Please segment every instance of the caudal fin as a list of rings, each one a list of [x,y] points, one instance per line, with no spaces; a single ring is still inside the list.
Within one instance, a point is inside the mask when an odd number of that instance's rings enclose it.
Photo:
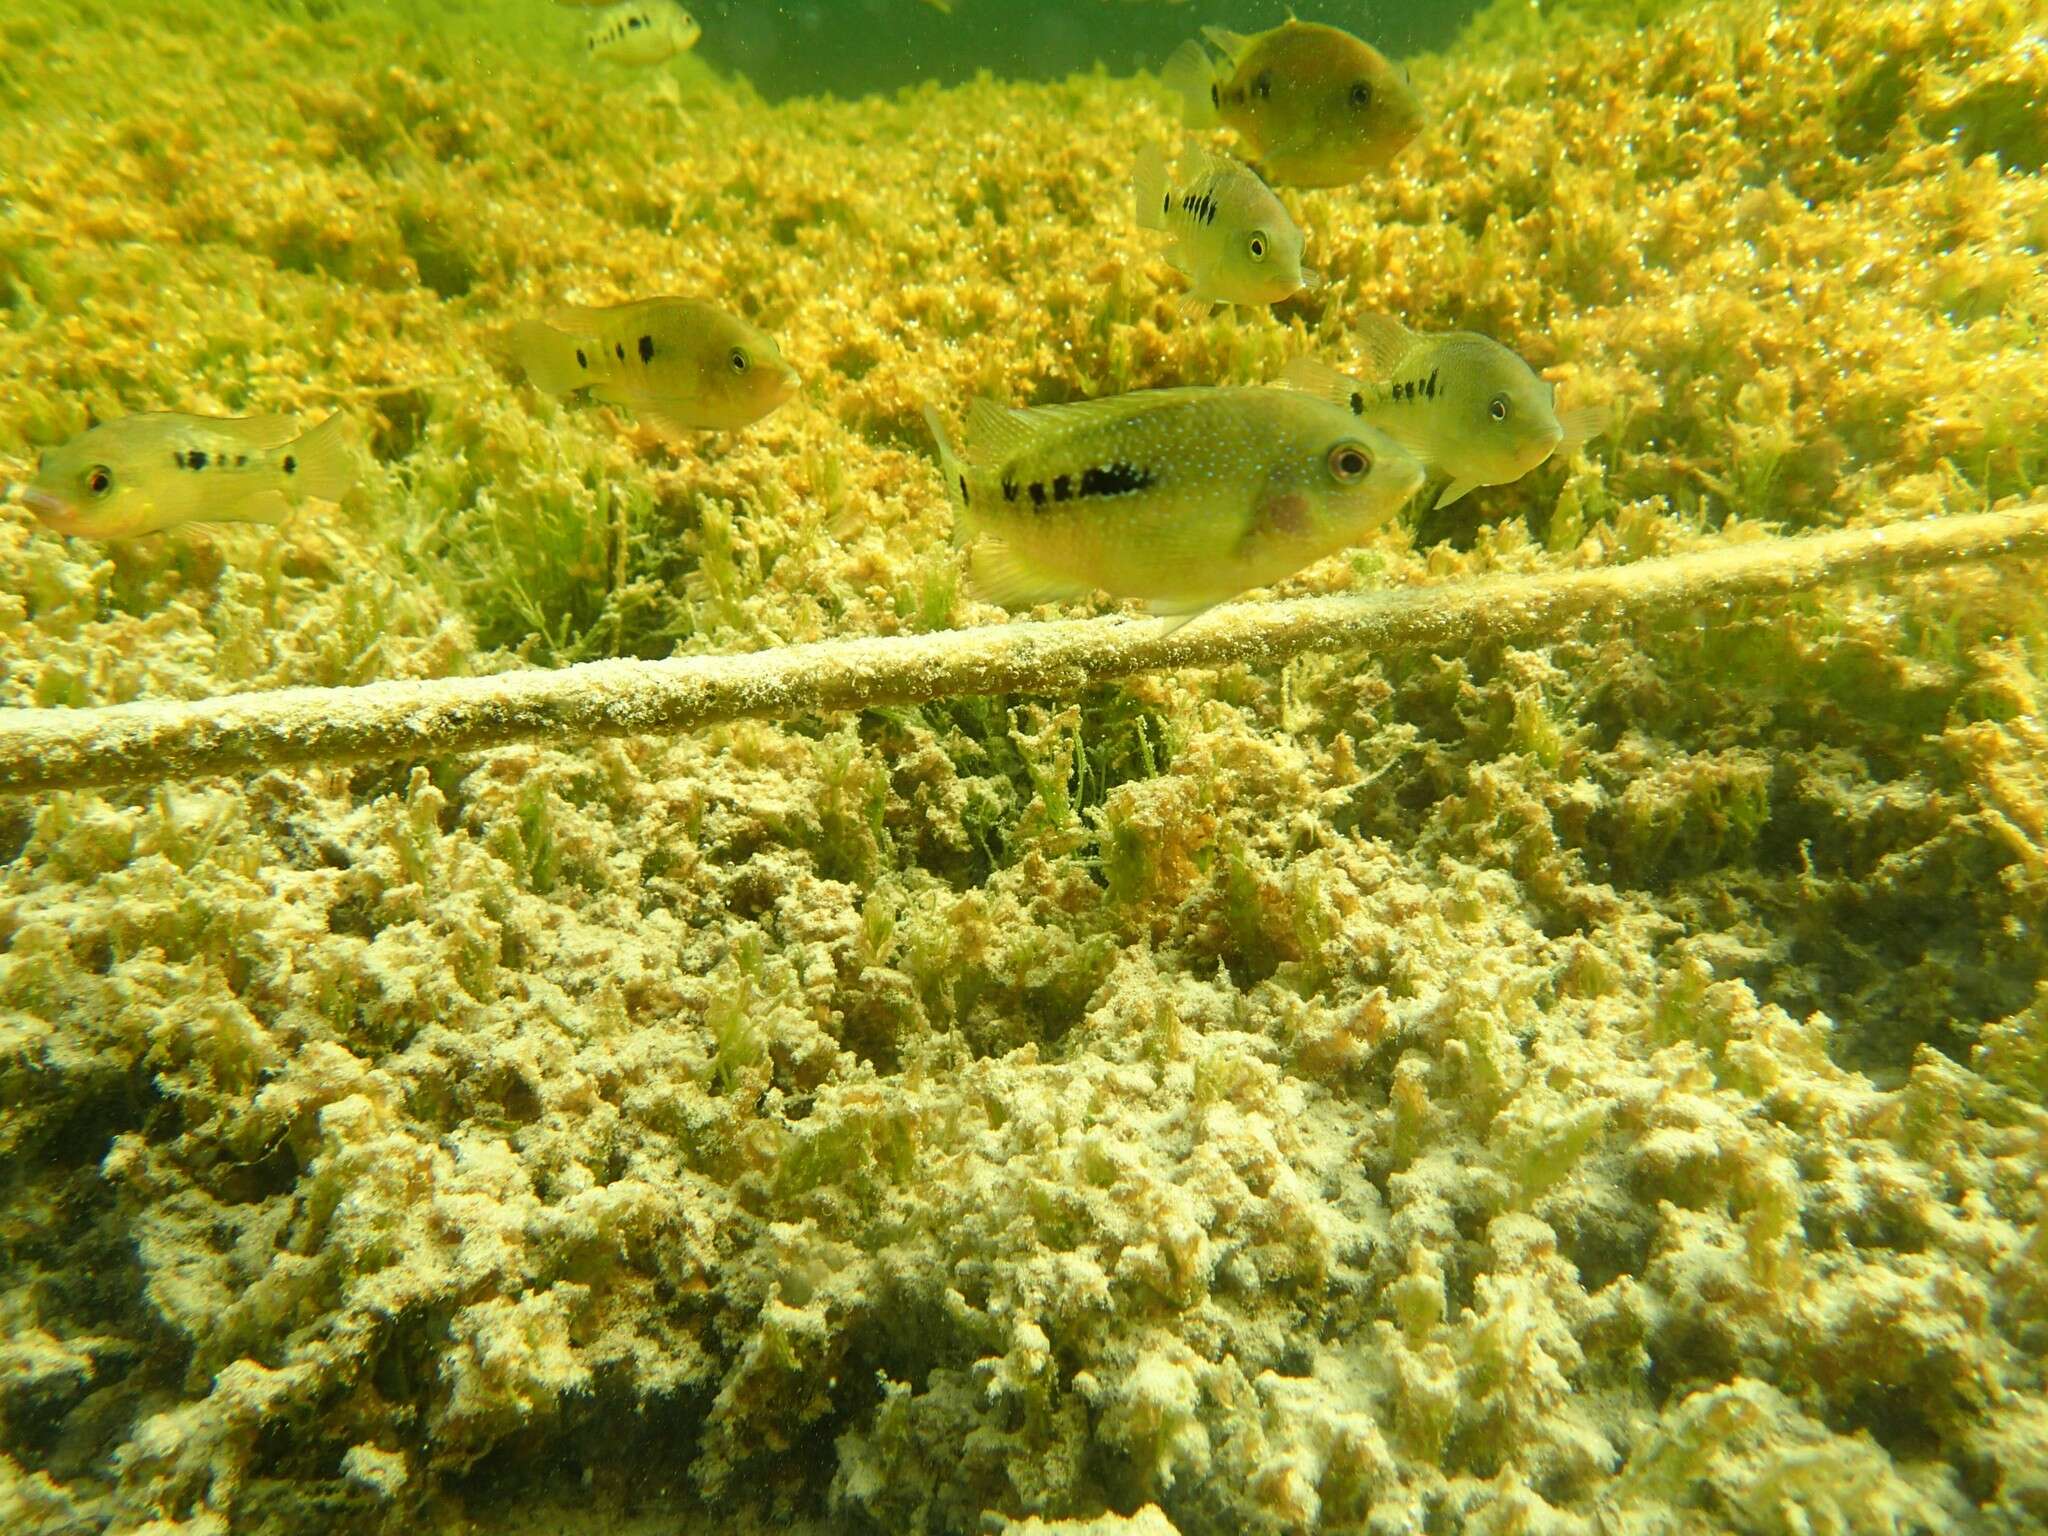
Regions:
[[[276,463],[286,476],[287,493],[295,499],[308,497],[337,502],[360,480],[361,464],[356,442],[349,420],[338,411],[284,447]]]
[[[1156,145],[1148,144],[1140,147],[1133,182],[1134,207],[1137,226],[1144,229],[1161,230],[1167,228],[1168,188],[1168,165],[1166,153]]]
[[[556,398],[596,383],[589,366],[590,345],[541,320],[525,320],[513,325],[504,334],[505,345],[537,389]]]
[[[947,433],[942,420],[933,406],[926,404],[923,409],[924,418],[934,440],[940,471],[946,494],[954,509],[954,524],[951,542],[957,547],[966,543],[973,533],[969,509],[967,470]]]
[[[1161,82],[1180,104],[1185,125],[1192,130],[1214,127],[1219,120],[1216,101],[1217,75],[1209,55],[1198,42],[1191,39],[1180,46],[1167,60],[1161,71]]]

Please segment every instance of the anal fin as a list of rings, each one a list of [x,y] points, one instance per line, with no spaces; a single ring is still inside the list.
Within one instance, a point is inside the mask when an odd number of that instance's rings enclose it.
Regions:
[[[1087,584],[1043,570],[1003,540],[984,536],[970,548],[968,560],[970,581],[977,594],[1001,606],[1014,610],[1078,597],[1092,590]]]
[[[1216,605],[1207,602],[1194,607],[1163,606],[1156,604],[1148,604],[1146,609],[1156,617],[1157,623],[1150,638],[1163,639],[1207,613]]]

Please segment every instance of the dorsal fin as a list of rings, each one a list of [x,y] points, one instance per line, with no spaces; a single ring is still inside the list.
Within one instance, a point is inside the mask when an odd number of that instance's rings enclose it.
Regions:
[[[307,429],[305,419],[297,416],[267,414],[240,418],[230,418],[220,424],[222,429],[236,441],[248,448],[272,449],[292,441]]]
[[[968,413],[965,432],[965,456],[972,465],[989,466],[1007,461],[1050,433],[1123,420],[1179,399],[1207,396],[1214,391],[1203,387],[1180,387],[1138,391],[1094,400],[1016,409],[985,398],[976,400]]]
[[[1252,40],[1246,36],[1222,27],[1205,25],[1202,29],[1204,35],[1214,47],[1225,54],[1235,68],[1240,61],[1246,48]]]
[[[1027,413],[986,397],[973,400],[967,413],[962,443],[963,456],[968,463],[978,466],[997,464],[1014,457],[1038,437],[1042,429],[1035,427]]]
[[[1354,338],[1366,356],[1370,377],[1384,379],[1393,373],[1418,340],[1416,335],[1391,316],[1374,314],[1363,317],[1354,333]]]
[[[1183,185],[1193,185],[1206,177],[1214,177],[1222,184],[1235,177],[1246,177],[1264,186],[1263,180],[1251,166],[1225,153],[1213,149],[1189,136],[1183,140],[1180,155],[1180,180]]]
[[[1367,405],[1376,397],[1377,391],[1317,359],[1303,356],[1291,360],[1282,371],[1281,381],[1288,386],[1343,406],[1354,414],[1362,416]]]

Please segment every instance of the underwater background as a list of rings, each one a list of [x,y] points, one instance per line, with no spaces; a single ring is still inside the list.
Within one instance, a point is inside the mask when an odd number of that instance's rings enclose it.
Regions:
[[[2048,1529],[2048,605],[2041,564],[2004,561],[1641,623],[1586,617],[1545,640],[1161,673],[1067,697],[974,697],[778,723],[0,800],[0,1529],[13,1533],[583,1532],[2033,1532]],[[546,4],[32,0],[0,16],[0,465],[11,478],[94,421],[138,411],[349,413],[369,450],[357,490],[278,529],[214,527],[101,544],[0,520],[0,702],[63,707],[765,647],[1003,621],[964,584],[921,410],[1265,379],[1378,314],[1496,336],[1615,424],[1585,448],[1308,568],[1280,594],[1419,588],[1982,509],[2034,495],[2048,463],[2048,59],[2038,7],[1998,0],[1327,8],[1406,64],[1428,120],[1390,171],[1350,188],[1284,193],[1329,284],[1264,313],[1196,314],[1130,208],[1134,154],[1180,132],[1147,69],[1204,23],[1276,25],[1279,7],[964,1],[699,8],[699,47],[653,71],[591,66],[587,12]],[[707,297],[775,335],[803,394],[744,432],[672,441],[621,412],[539,396],[487,339],[526,315],[659,293]]]

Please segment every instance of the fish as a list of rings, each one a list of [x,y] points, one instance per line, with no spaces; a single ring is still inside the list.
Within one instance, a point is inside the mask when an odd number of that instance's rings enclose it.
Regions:
[[[1190,616],[1257,586],[1266,585],[1360,539],[1395,516],[1424,481],[1423,467],[1391,438],[1341,407],[1297,391],[1264,387],[1185,387],[1144,391],[1067,405],[1014,409],[988,399],[975,400],[967,416],[964,447],[955,447],[935,409],[924,408],[956,518],[955,542],[968,544],[969,575],[976,590],[1003,607],[1020,608],[1101,590],[1141,602],[1155,613]]]
[[[658,297],[602,307],[564,307],[546,318],[519,322],[505,334],[511,351],[538,390],[562,398],[586,391],[595,399],[625,407],[668,431],[737,430],[767,415],[795,394],[800,380],[771,337],[749,323],[701,301],[676,297]]]
[[[1326,187],[1352,184],[1387,166],[1424,126],[1423,104],[1403,72],[1363,40],[1334,27],[1292,20],[1251,37],[1208,26],[1203,33],[1226,58],[1219,64],[1197,40],[1190,39],[1167,60],[1161,79],[1182,100],[1184,121],[1191,130],[1226,125],[1250,148],[1249,158],[1270,185]]]
[[[284,415],[225,418],[152,411],[100,423],[43,456],[32,483],[14,496],[54,532],[98,540],[126,539],[197,522],[281,522],[306,500],[339,501],[361,477],[358,453],[349,421],[337,412],[308,430],[300,418]]]
[[[667,0],[629,0],[605,10],[585,38],[586,53],[594,59],[625,65],[646,66],[663,63],[693,48],[702,35],[701,27],[692,14]]]
[[[1321,280],[1301,263],[1304,236],[1276,195],[1250,169],[1227,157],[1191,148],[1180,180],[1171,179],[1165,152],[1154,145],[1141,149],[1133,184],[1136,221],[1141,228],[1166,231],[1174,237],[1167,251],[1168,260],[1190,280],[1192,301],[1256,306],[1274,304]]]
[[[1434,505],[1447,507],[1479,487],[1513,482],[1555,454],[1607,429],[1609,414],[1604,406],[1585,407],[1559,414],[1553,386],[1537,376],[1520,356],[1494,339],[1468,331],[1419,336],[1388,316],[1373,316],[1356,333],[1368,359],[1369,377],[1357,379],[1311,357],[1294,359],[1281,374],[1286,384],[1345,407],[1358,419],[1380,428],[1448,483]]]

